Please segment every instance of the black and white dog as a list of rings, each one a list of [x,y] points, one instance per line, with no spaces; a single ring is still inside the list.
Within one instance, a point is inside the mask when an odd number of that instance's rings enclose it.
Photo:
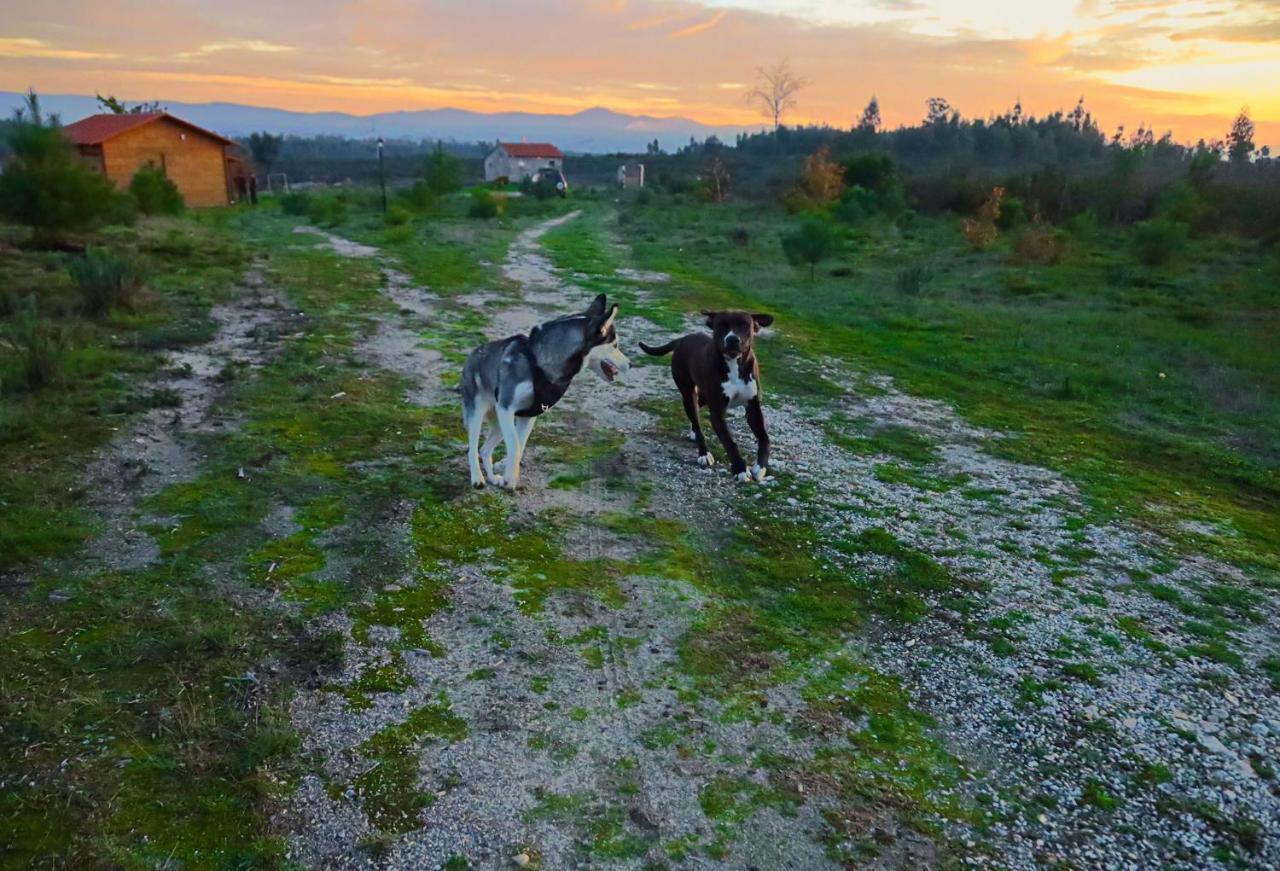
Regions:
[[[518,486],[523,453],[536,418],[558,402],[584,364],[608,383],[629,369],[629,361],[619,350],[615,322],[619,306],[609,306],[603,293],[581,314],[569,315],[535,326],[528,336],[518,335],[482,345],[471,353],[465,363],[460,382],[464,424],[469,438],[468,454],[472,486],[482,488],[487,482],[515,490]],[[495,474],[492,454],[500,438],[505,441],[505,473]],[[481,436],[487,424],[490,429],[481,447]]]
[[[697,445],[699,465],[711,467],[715,462],[705,441],[698,414],[699,406],[707,406],[713,427],[729,457],[732,472],[738,481],[764,481],[767,475],[770,444],[760,400],[760,369],[752,347],[755,334],[775,321],[771,315],[734,311],[702,311],[713,334],[693,333],[657,347],[639,344],[648,355],[661,356],[674,351],[671,367],[673,379],[682,397],[683,405],[691,426],[690,437]],[[746,405],[746,419],[757,441],[757,458],[753,467],[748,468],[729,430],[725,417],[727,409]]]

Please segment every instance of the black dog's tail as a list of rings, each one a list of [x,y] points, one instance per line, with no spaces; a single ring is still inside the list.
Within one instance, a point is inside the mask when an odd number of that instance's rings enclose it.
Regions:
[[[660,346],[654,347],[647,345],[643,342],[639,342],[639,346],[646,354],[654,356],[662,356],[671,352],[679,340],[677,339]]]

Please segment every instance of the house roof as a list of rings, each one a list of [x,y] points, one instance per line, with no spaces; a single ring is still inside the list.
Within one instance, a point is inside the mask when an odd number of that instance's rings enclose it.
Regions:
[[[106,113],[93,115],[63,127],[64,134],[76,145],[99,145],[124,133],[161,119],[166,118],[197,133],[227,145],[234,145],[233,141],[164,112],[123,114]]]
[[[520,158],[563,158],[563,154],[560,149],[553,145],[546,143],[511,143],[499,142],[498,146],[504,149],[511,157]]]

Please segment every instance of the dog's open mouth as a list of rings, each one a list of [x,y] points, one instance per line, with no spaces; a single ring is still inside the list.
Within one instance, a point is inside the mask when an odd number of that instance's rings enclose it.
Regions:
[[[600,360],[600,368],[603,375],[608,382],[612,382],[619,373],[618,367],[606,360]]]

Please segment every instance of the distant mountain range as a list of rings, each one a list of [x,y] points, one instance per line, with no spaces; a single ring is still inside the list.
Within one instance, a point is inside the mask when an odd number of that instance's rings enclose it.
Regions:
[[[664,148],[671,149],[687,143],[691,136],[701,140],[712,134],[731,141],[744,127],[714,127],[686,118],[664,118],[619,113],[598,107],[571,114],[543,114],[519,112],[483,113],[449,108],[356,115],[338,112],[303,112],[230,103],[188,103],[160,100],[172,114],[232,138],[258,131],[306,136],[330,134],[355,138],[384,137],[468,142],[502,140],[550,141],[564,150],[584,153],[641,152],[656,137]],[[40,95],[47,111],[59,114],[65,124],[100,111],[94,98],[87,95]],[[0,117],[5,117],[24,100],[24,94],[0,91]]]

